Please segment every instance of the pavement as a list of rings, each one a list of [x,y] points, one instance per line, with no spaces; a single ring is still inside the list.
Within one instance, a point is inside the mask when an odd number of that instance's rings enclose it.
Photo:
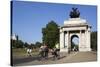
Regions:
[[[40,59],[42,58],[37,55],[31,56],[32,57],[27,56],[23,57],[14,57],[13,60],[13,66],[24,66],[37,65],[51,64],[56,64],[69,63],[75,63],[86,62],[90,62],[97,61],[97,52],[96,52],[90,51],[92,52],[72,52],[69,54],[64,52],[60,53],[60,59],[56,59],[54,60],[52,56],[53,55],[49,55],[48,59],[43,59],[45,58]]]

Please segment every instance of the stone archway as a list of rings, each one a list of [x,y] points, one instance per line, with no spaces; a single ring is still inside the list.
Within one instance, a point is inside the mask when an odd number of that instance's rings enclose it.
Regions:
[[[70,48],[71,46],[71,36],[73,35],[77,35],[79,38],[79,51],[91,51],[90,44],[90,32],[91,26],[88,25],[86,20],[78,18],[70,18],[69,20],[65,21],[64,22],[64,26],[60,27],[60,47],[61,51],[67,51],[67,52],[71,50]]]
[[[61,27],[60,28],[60,50],[63,51],[67,51],[67,52],[71,51],[71,36],[73,35],[77,35],[79,38],[79,51],[91,51],[90,44],[90,32],[91,26],[86,23],[88,22],[84,19],[82,19],[80,18],[80,14],[79,10],[76,9],[78,8],[72,8],[72,11],[71,11],[69,16],[71,17],[69,19],[64,21],[64,25]]]
[[[79,36],[77,35],[72,35],[71,38],[71,51],[79,51]]]

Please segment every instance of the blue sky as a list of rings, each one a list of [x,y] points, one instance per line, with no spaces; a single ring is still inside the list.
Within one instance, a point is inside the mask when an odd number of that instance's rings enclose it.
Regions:
[[[81,14],[80,17],[87,20],[88,21],[88,25],[89,23],[92,27],[92,31],[96,31],[97,29],[97,7],[95,6],[80,5],[64,4],[50,3],[34,2],[17,1],[13,1],[13,13],[12,17],[13,15],[12,21],[13,19],[12,24],[13,22],[12,26],[12,30],[13,34],[17,34],[19,37],[19,39],[23,40],[25,42],[32,43],[36,43],[34,42],[38,41],[42,42],[42,28],[46,26],[46,25],[49,21],[53,20],[60,26],[61,26],[65,23],[63,22],[69,18],[69,12],[71,11],[72,7],[77,7],[79,10]]]

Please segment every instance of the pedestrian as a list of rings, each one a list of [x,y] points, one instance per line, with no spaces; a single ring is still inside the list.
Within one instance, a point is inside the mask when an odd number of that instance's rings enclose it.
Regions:
[[[27,49],[27,53],[29,56],[29,49]]]
[[[32,56],[32,49],[30,49],[30,56]]]
[[[56,49],[57,57],[59,60],[60,56],[60,48],[59,43],[56,43],[55,47]]]
[[[76,51],[75,45],[73,48],[73,51]]]
[[[58,56],[56,47],[54,47],[51,51],[53,56],[53,60],[55,60]]]
[[[32,49],[29,49],[28,47],[27,52],[28,56],[32,56]]]
[[[49,50],[47,45],[45,43],[44,48],[44,55],[45,59],[48,59],[48,54]]]
[[[39,50],[39,54],[41,57],[42,59],[44,56],[44,46],[42,44]]]

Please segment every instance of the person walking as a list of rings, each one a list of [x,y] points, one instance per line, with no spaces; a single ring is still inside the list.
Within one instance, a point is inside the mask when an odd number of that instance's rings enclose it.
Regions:
[[[49,50],[47,45],[45,43],[44,48],[44,55],[45,59],[48,59],[48,54]]]
[[[53,60],[57,59],[58,56],[56,47],[55,46],[52,50],[51,48],[51,52],[53,56]]]
[[[42,59],[44,56],[44,46],[42,44],[39,50],[39,54],[41,57]]]
[[[56,43],[55,47],[56,49],[57,57],[59,60],[60,56],[60,48],[59,43]]]
[[[29,49],[28,47],[27,52],[28,56],[32,56],[32,49]]]

